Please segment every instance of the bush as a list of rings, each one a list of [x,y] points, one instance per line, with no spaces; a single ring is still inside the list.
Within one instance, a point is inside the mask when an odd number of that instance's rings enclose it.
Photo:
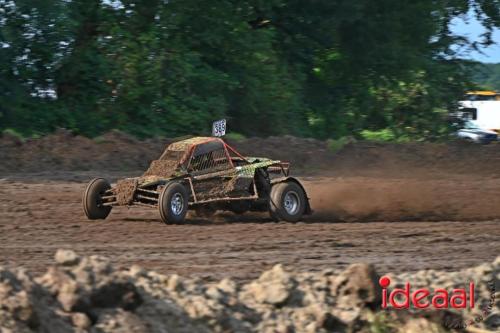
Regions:
[[[393,141],[397,140],[392,130],[387,128],[380,130],[376,131],[366,130],[361,131],[361,135],[364,140],[382,142]]]
[[[327,146],[330,151],[334,153],[338,152],[339,151],[345,146],[350,143],[356,142],[355,141],[355,139],[349,136],[345,136],[338,139],[328,139],[327,142]]]
[[[242,134],[237,132],[232,132],[225,135],[224,138],[231,141],[239,142],[245,140],[246,138],[247,137]]]
[[[10,128],[8,128],[2,131],[2,136],[9,136],[14,137],[19,140],[24,141],[24,139],[25,139],[23,135],[14,129]]]

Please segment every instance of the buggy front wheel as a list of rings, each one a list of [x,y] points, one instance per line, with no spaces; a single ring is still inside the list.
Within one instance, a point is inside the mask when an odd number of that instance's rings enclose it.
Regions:
[[[83,206],[86,217],[91,220],[104,219],[108,216],[112,208],[111,206],[106,206],[102,205],[102,197],[111,187],[110,183],[106,180],[102,178],[96,178],[91,181],[88,185],[84,193],[83,198]]]
[[[179,224],[183,222],[185,218],[188,208],[188,193],[185,187],[181,184],[177,182],[173,182],[168,184],[167,184],[160,194],[158,204],[160,214],[162,221],[166,224]]]

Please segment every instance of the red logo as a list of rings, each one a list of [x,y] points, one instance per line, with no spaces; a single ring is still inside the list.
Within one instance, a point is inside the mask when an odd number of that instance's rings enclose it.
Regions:
[[[384,276],[379,279],[379,284],[382,288],[382,308],[387,308],[389,303],[394,309],[408,309],[411,303],[415,308],[422,309],[432,307],[437,309],[450,308],[461,309],[468,308],[474,308],[475,289],[473,282],[470,282],[468,290],[465,288],[456,288],[450,291],[440,288],[436,289],[432,291],[426,288],[412,290],[409,282],[406,283],[404,288],[395,288],[389,294],[387,288],[391,282],[390,277]]]

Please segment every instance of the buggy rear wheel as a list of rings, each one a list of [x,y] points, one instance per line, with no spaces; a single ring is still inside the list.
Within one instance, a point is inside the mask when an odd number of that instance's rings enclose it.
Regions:
[[[271,217],[275,220],[283,220],[289,222],[296,222],[300,220],[306,208],[306,197],[302,187],[293,182],[285,182],[283,183],[279,183],[272,186],[270,196],[269,209]]]
[[[177,182],[173,182],[166,185],[162,192],[160,193],[158,205],[160,214],[162,221],[166,224],[179,224],[183,222],[185,218],[188,208],[188,193],[185,187],[181,184]]]
[[[102,197],[107,190],[111,189],[110,183],[106,180],[102,178],[97,178],[89,182],[83,196],[83,207],[86,217],[91,220],[104,219],[108,216],[112,208],[111,206],[102,206]]]

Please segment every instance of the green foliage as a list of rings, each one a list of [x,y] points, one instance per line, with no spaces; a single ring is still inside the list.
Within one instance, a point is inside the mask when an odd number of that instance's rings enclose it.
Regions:
[[[369,319],[370,325],[370,332],[373,333],[389,333],[397,331],[397,325],[394,324],[396,323],[391,323],[388,317],[385,313],[381,312],[373,314],[372,313]]]
[[[364,131],[390,130],[396,140],[407,139],[431,140],[446,136],[448,131],[446,115],[466,89],[470,89],[474,65],[455,59],[454,45],[475,46],[463,37],[451,35],[448,26],[453,18],[473,10],[490,31],[500,24],[497,7],[489,0],[464,0],[403,2],[395,0],[339,0],[306,2],[297,0],[244,1],[222,0],[146,0],[142,1],[60,0],[7,0],[0,3],[0,129],[12,128],[24,135],[43,134],[62,127],[84,135],[95,136],[114,128],[142,137],[208,134],[214,119],[227,118],[229,129],[246,136],[291,135],[338,139],[347,136],[363,137]],[[482,84],[495,86],[497,79],[494,75],[474,80]],[[491,43],[491,35],[486,33],[483,45]]]
[[[488,89],[500,91],[500,63],[496,64],[478,64],[473,67],[472,77],[474,82],[482,89]]]
[[[382,129],[377,131],[363,130],[360,134],[361,136],[364,140],[373,141],[379,142],[394,141],[395,137],[395,136],[391,129],[387,128],[386,129]]]
[[[236,132],[228,132],[224,137],[225,139],[233,141],[238,142],[245,140],[246,138],[243,134]]]
[[[345,146],[348,144],[355,142],[355,140],[351,137],[345,136],[347,137],[343,137],[336,139],[328,139],[327,142],[327,146],[330,151],[334,153],[338,152],[339,151]]]
[[[10,136],[16,138],[21,141],[24,141],[25,139],[23,135],[14,129],[10,128],[9,128],[2,130],[2,136]]]

